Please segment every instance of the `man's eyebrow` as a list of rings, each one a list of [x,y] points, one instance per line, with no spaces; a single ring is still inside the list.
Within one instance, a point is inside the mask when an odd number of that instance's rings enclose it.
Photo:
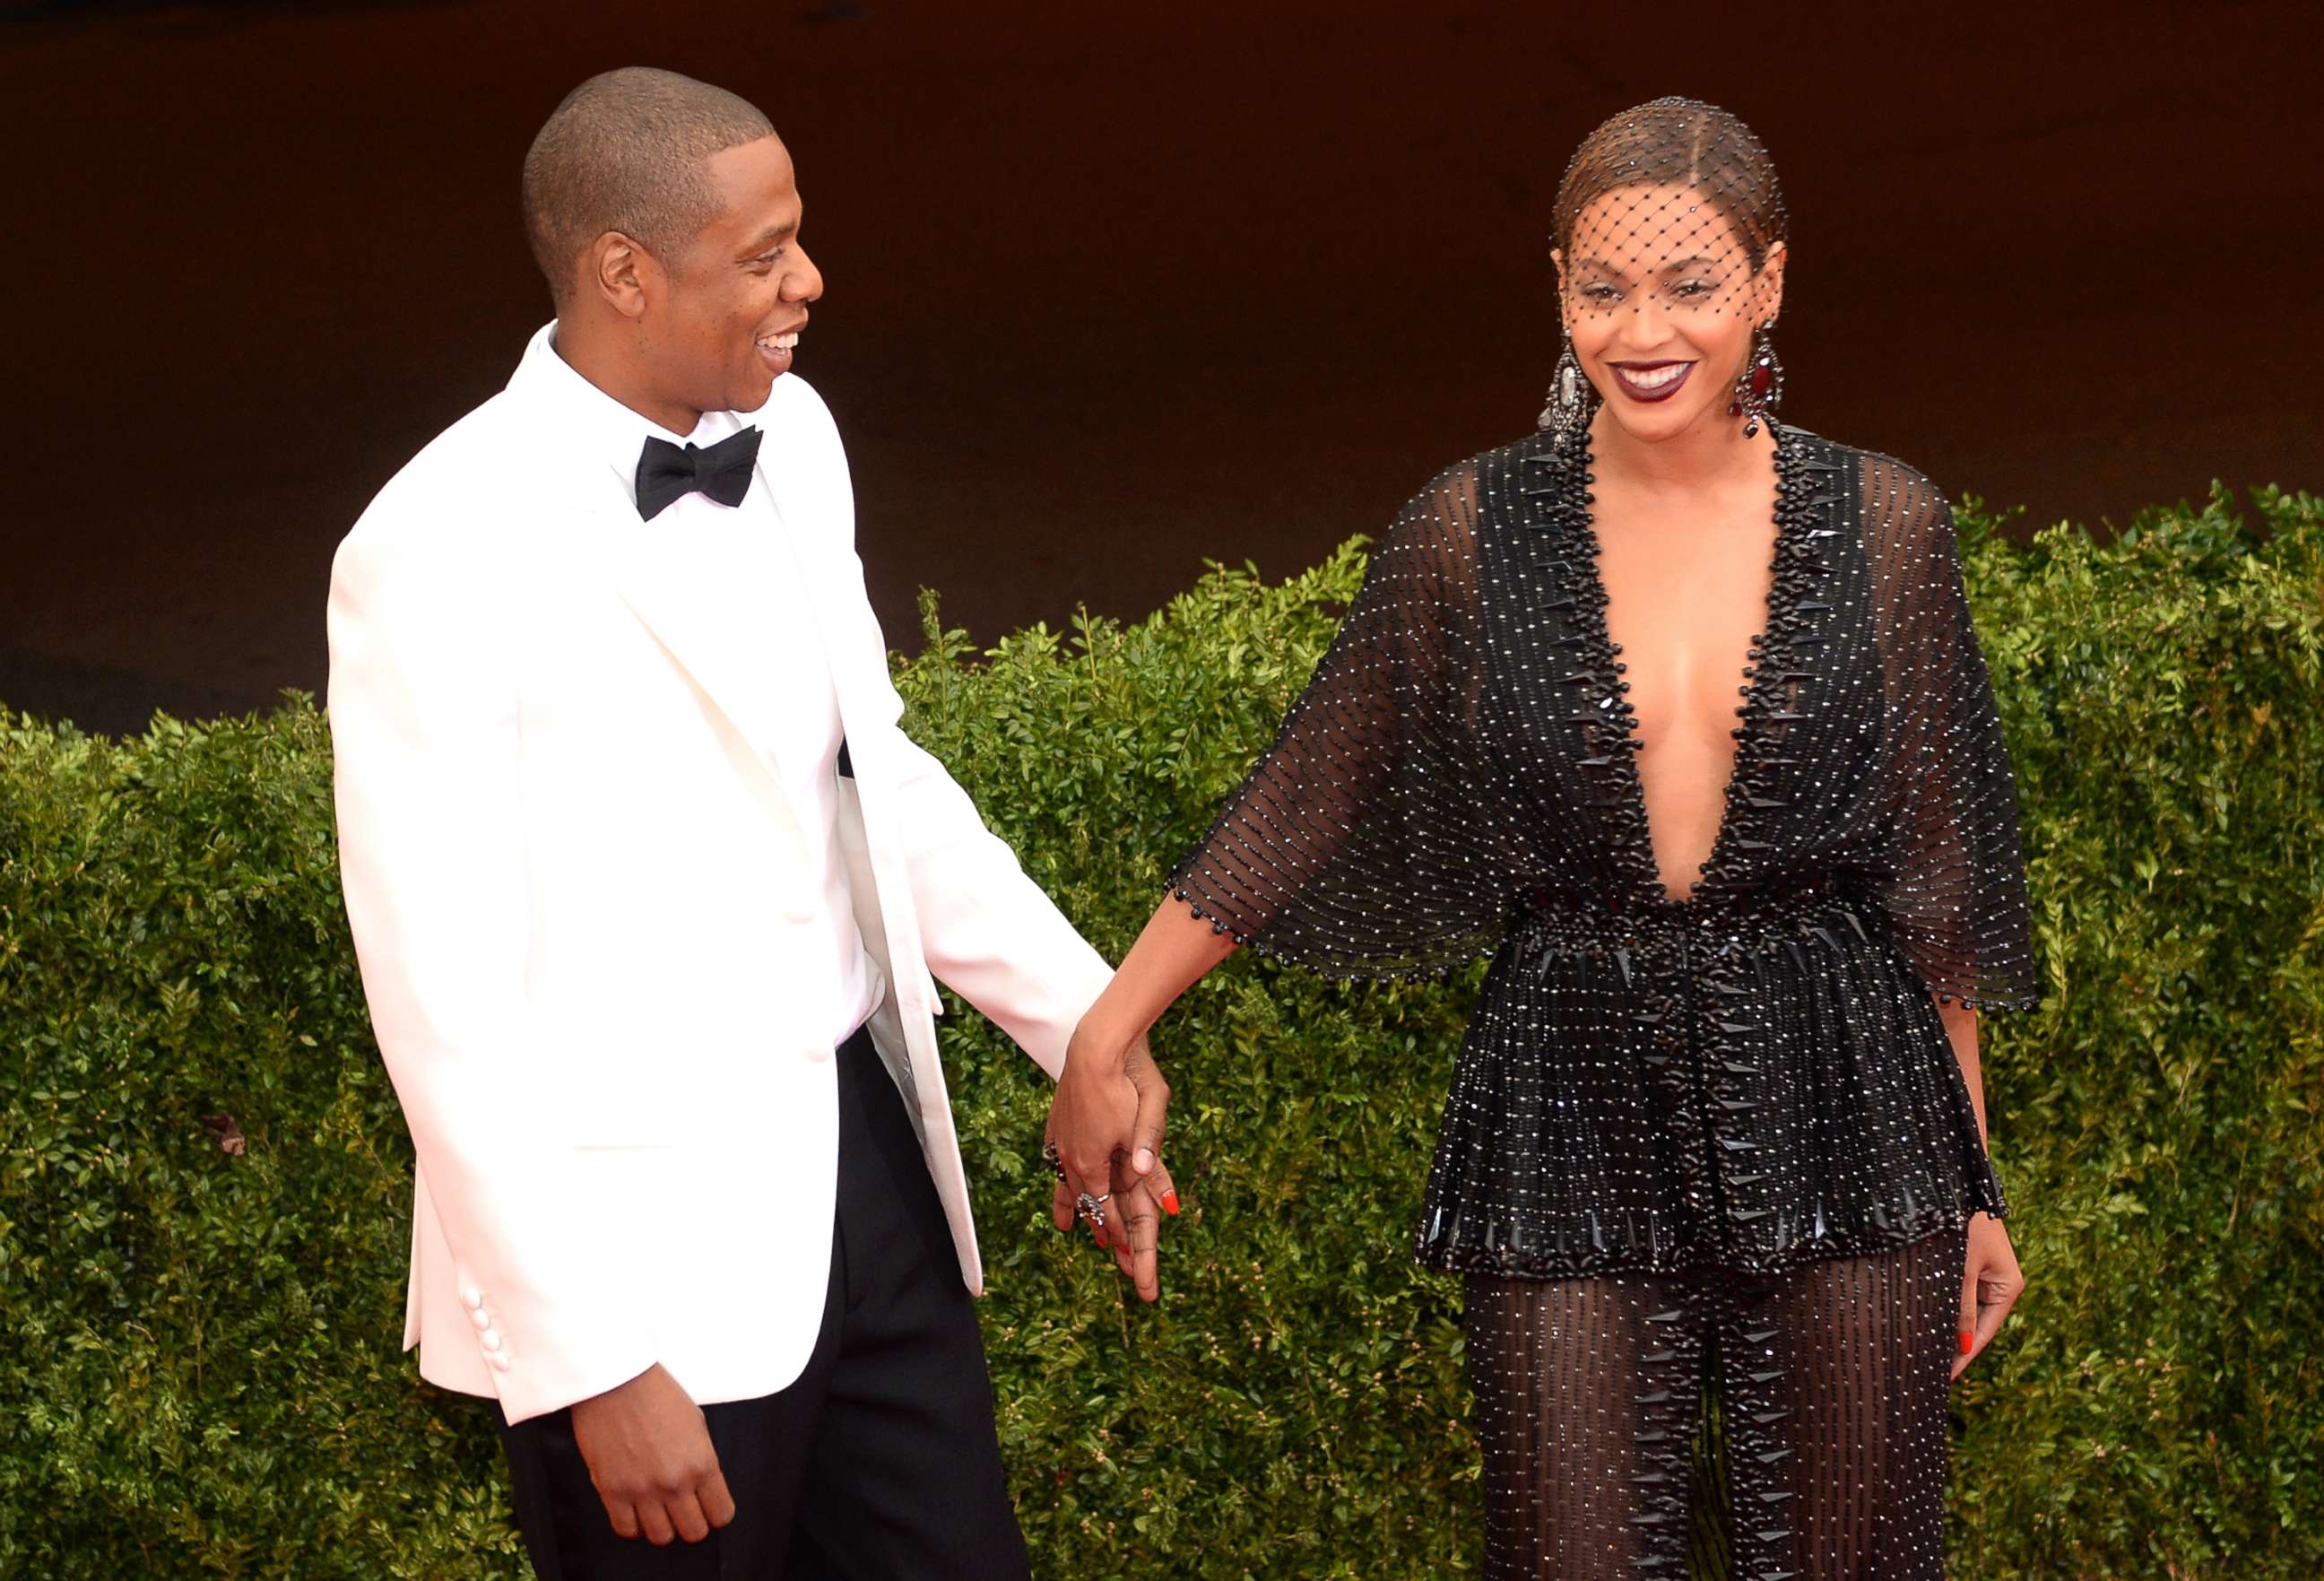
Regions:
[[[781,225],[770,228],[751,243],[745,250],[745,255],[755,254],[794,234],[798,229],[798,222],[796,218]]]

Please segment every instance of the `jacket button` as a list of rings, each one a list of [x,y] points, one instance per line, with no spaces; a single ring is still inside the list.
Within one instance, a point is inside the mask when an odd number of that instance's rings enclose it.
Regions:
[[[494,1352],[488,1354],[487,1359],[491,1366],[497,1371],[504,1373],[510,1370],[512,1364],[510,1358],[504,1352]]]
[[[817,1047],[809,1049],[807,1052],[807,1059],[813,1062],[827,1062],[831,1058],[831,1050]]]
[[[464,1284],[460,1292],[463,1303],[471,1309],[481,1308],[484,1302],[483,1292],[474,1284]]]
[[[492,1326],[492,1320],[488,1314],[480,1308],[470,1313],[472,1322],[476,1328],[481,1331],[489,1329]]]
[[[495,1352],[501,1349],[503,1344],[502,1336],[495,1331],[488,1329],[482,1332],[480,1336],[480,1343],[487,1352]]]

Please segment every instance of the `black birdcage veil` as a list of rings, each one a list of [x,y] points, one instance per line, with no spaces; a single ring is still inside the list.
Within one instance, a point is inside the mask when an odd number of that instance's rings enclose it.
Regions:
[[[1759,140],[1732,114],[1697,100],[1665,97],[1602,122],[1578,147],[1562,180],[1552,215],[1562,319],[1568,333],[1541,425],[1567,432],[1587,422],[1608,380],[1627,380],[1630,394],[1650,400],[1695,378],[1722,380],[1729,386],[1728,411],[1755,434],[1780,398],[1782,372],[1768,337],[1778,297],[1769,264],[1787,240],[1787,217],[1772,162]],[[1659,347],[1651,358],[1592,356],[1582,347],[1604,340],[1614,314],[1657,315],[1645,328]],[[1740,337],[1732,331],[1738,319],[1750,328]]]

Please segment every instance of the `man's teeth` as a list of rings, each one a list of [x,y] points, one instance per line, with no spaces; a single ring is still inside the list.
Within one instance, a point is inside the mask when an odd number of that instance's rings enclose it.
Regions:
[[[1618,370],[1626,383],[1636,388],[1649,390],[1664,387],[1683,374],[1689,365],[1684,363],[1676,363],[1641,372],[1626,369]]]
[[[762,339],[760,344],[771,349],[787,350],[795,348],[798,340],[798,333],[794,331]]]

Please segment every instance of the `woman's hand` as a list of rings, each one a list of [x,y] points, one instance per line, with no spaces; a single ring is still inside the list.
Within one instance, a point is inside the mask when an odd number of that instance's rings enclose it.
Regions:
[[[1970,1217],[1959,1330],[1958,1353],[1952,1363],[1950,1376],[1957,1379],[1990,1342],[2024,1288],[2023,1275],[2004,1224],[1979,1211]]]
[[[1072,1229],[1081,1193],[1107,1196],[1104,1227],[1092,1225],[1093,1237],[1113,1255],[1149,1302],[1159,1295],[1155,1271],[1159,1216],[1179,1211],[1175,1188],[1158,1156],[1171,1094],[1140,1034],[1124,1044],[1086,1018],[1071,1040],[1047,1127],[1065,1172],[1053,1194],[1053,1219],[1061,1232]]]

